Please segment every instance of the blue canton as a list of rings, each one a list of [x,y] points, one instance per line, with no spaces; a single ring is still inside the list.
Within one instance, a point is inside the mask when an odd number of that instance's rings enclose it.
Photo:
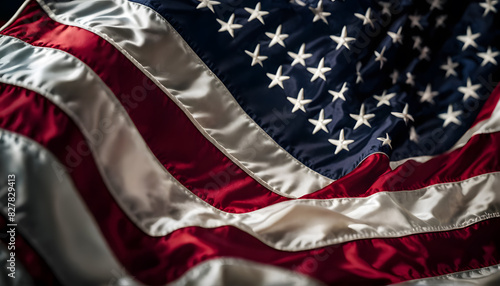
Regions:
[[[155,9],[169,21],[217,76],[221,79],[245,111],[279,144],[301,162],[320,173],[335,180],[351,171],[370,154],[386,153],[392,161],[418,156],[438,154],[449,150],[469,128],[495,86],[492,82],[498,72],[499,30],[500,26],[496,0],[474,1],[447,1],[439,0],[417,1],[348,1],[286,0],[264,1],[230,0],[179,0],[157,1],[142,0],[138,1]]]

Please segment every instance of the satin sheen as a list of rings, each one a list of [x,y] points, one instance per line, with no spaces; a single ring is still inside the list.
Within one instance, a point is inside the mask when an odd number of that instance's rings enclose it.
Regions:
[[[242,162],[240,167],[269,185],[274,190],[292,197],[296,197],[316,191],[328,185],[332,180],[308,168],[285,151],[264,132],[242,109],[226,88],[218,79],[203,63],[170,25],[150,9],[139,4],[126,1],[108,1],[90,2],[84,1],[58,2],[38,1],[50,16],[61,23],[79,26],[96,33],[105,38],[131,57],[138,66],[152,76],[172,97],[177,104],[193,116],[192,120],[212,143],[228,155],[235,158],[234,163]],[[135,35],[132,39],[130,33]]]
[[[473,263],[479,267],[497,264],[500,253],[488,249],[498,249],[499,233],[495,231],[500,225],[500,219],[491,219],[462,229],[445,232],[419,234],[398,238],[359,240],[307,251],[289,252],[275,250],[245,232],[230,226],[219,227],[212,229],[189,227],[177,230],[167,236],[161,237],[152,237],[147,235],[134,225],[116,203],[106,188],[92,157],[86,156],[69,174],[99,226],[102,233],[118,259],[130,274],[146,284],[163,284],[181,277],[184,272],[207,259],[229,256],[241,258],[291,269],[316,278],[328,284],[349,285],[370,281],[371,285],[381,285],[466,270]],[[33,136],[63,162],[67,154],[65,146],[73,148],[85,139],[76,127],[43,97],[36,98],[34,93],[14,87],[7,87],[1,99],[11,98],[17,100],[17,109],[2,110],[2,114],[11,118],[32,118],[32,122],[22,121],[12,122],[8,129]],[[412,258],[418,254],[426,258],[416,261]],[[56,126],[67,126],[59,130],[55,127],[50,133],[46,130]],[[328,271],[329,265],[337,265],[336,270]],[[29,106],[35,99],[37,106]],[[51,134],[47,137],[39,137],[41,134]],[[442,269],[441,265],[450,265]]]
[[[3,131],[2,136],[3,147],[0,156],[3,162],[13,162],[9,167],[20,166],[14,163],[22,157],[24,162],[30,161],[27,166],[35,166],[27,170],[15,170],[17,175],[37,184],[37,188],[18,187],[18,190],[23,196],[17,198],[29,204],[39,202],[40,198],[52,201],[61,201],[55,197],[64,194],[65,205],[71,205],[71,208],[62,208],[62,212],[71,212],[63,214],[63,219],[76,218],[79,222],[58,222],[64,224],[64,227],[51,229],[52,238],[41,243],[41,251],[51,262],[64,266],[61,268],[53,267],[58,271],[58,275],[70,284],[77,285],[81,282],[87,283],[91,278],[96,279],[96,272],[85,270],[85,281],[80,277],[74,275],[74,270],[69,271],[64,267],[81,265],[84,269],[88,267],[84,257],[101,257],[100,264],[95,267],[102,267],[112,257],[95,231],[91,221],[85,214],[85,210],[80,210],[81,204],[78,197],[74,196],[76,191],[67,180],[65,176],[59,178],[51,165],[55,163],[49,154],[32,142],[22,137]],[[303,276],[277,268],[269,267],[243,260],[225,259],[215,259],[195,266],[180,279],[169,285],[206,285],[217,282],[227,285],[279,285],[314,285],[318,283]],[[488,285],[497,281],[495,276],[489,277],[488,273],[496,273],[498,267],[491,266],[489,270],[473,271],[448,275],[448,276],[404,283],[397,285],[442,285],[444,280],[454,280],[455,285]],[[86,243],[85,254],[70,251],[61,256],[59,251],[47,253],[47,251],[56,249],[60,247],[61,241],[54,240],[64,228],[78,225],[80,230],[71,230],[77,232],[85,230],[82,234]],[[54,213],[37,213],[36,209],[27,205],[24,212],[23,229],[30,237],[40,237],[40,233],[34,236],[37,226],[28,221],[35,219],[39,220],[41,215],[54,215]],[[118,284],[137,285],[129,279],[131,278],[123,277],[121,282],[115,277],[108,277],[103,281]],[[57,181],[63,182],[47,189],[44,183]],[[93,241],[96,247],[93,251],[89,252],[89,241]],[[25,282],[31,278],[18,272],[22,280],[18,280]],[[112,269],[120,269],[115,262],[105,268]],[[76,261],[83,260],[80,264],[67,264],[67,260]],[[46,224],[37,227],[46,230],[52,226]],[[56,217],[46,218],[42,221],[48,222]],[[18,271],[22,273],[23,269],[18,266]],[[97,284],[96,280],[92,280],[92,284]],[[24,195],[31,197],[25,200]],[[39,170],[47,170],[41,174]],[[37,195],[39,199],[32,199]],[[120,273],[115,271],[109,273]]]
[[[321,195],[317,196],[311,195],[307,195],[307,197],[312,198],[328,198],[328,195],[325,196],[325,194],[332,194],[329,196],[340,194],[339,196],[356,196],[362,192],[357,191],[355,192],[350,192],[349,194],[343,195],[343,192],[339,192],[339,190],[334,187],[328,187],[323,190],[322,189]],[[422,183],[418,186],[407,186],[409,187],[400,186],[396,189],[413,189],[417,188],[422,187]],[[429,170],[428,166],[421,166],[423,167],[419,170]],[[258,203],[263,201],[261,199],[253,201]],[[94,30],[94,28],[92,27],[85,27],[88,29]],[[435,181],[431,182],[432,183],[439,183],[441,182]],[[81,25],[80,22],[78,23],[72,23],[74,24]],[[116,31],[115,35],[119,34],[119,31]],[[71,4],[64,4],[67,5],[71,6]],[[450,174],[445,177],[450,177]],[[412,167],[410,163],[410,168],[414,168]],[[488,172],[492,170],[489,170],[485,172]],[[58,17],[56,16],[54,15],[54,17]],[[400,174],[396,174],[396,176],[398,175]],[[346,189],[350,189],[352,188],[348,188]],[[366,192],[365,195],[367,195]],[[475,173],[478,174],[480,173]]]
[[[67,114],[80,125],[88,142],[93,140],[90,134],[105,117],[116,123],[112,132],[102,134],[102,143],[87,146],[84,150],[92,150],[101,174],[110,190],[124,210],[135,223],[147,233],[154,236],[162,236],[187,226],[217,227],[227,225],[236,226],[276,249],[298,251],[356,239],[399,236],[435,230],[445,230],[466,226],[498,215],[499,197],[491,188],[499,178],[496,173],[476,177],[463,182],[431,186],[420,191],[385,193],[379,193],[368,198],[334,199],[325,201],[299,200],[280,203],[247,213],[236,214],[224,213],[205,204],[175,181],[168,173],[158,167],[152,155],[148,156],[146,147],[135,131],[118,112],[112,112],[113,104],[105,101],[109,96],[99,89],[100,81],[87,70],[79,68],[79,64],[60,51],[31,47],[11,38],[4,38],[0,55],[14,47],[17,52],[9,52],[8,56],[16,63],[16,69],[9,69],[8,64],[0,65],[0,81],[23,83],[27,86],[39,86],[41,90],[52,90],[51,92],[43,91],[46,97],[64,107]],[[55,71],[68,74],[71,66],[75,69],[72,74],[80,74],[80,81],[87,96],[65,91],[65,81],[55,81]],[[440,209],[451,200],[456,201],[457,205],[470,205],[464,209],[451,209],[445,213],[433,212],[434,208]],[[27,57],[31,52],[34,56],[25,60],[26,64],[44,68],[35,79],[31,73],[36,67],[23,67],[20,55]],[[433,204],[420,204],[421,198],[428,198]],[[418,213],[437,213],[427,217],[419,217]],[[95,114],[82,112],[87,109],[96,110]],[[480,199],[470,200],[475,197],[464,196],[473,193]],[[488,199],[486,206],[480,201],[483,197]],[[456,192],[463,192],[463,197],[456,198]],[[64,162],[71,167],[67,154]],[[135,168],[124,168],[132,163]],[[45,60],[48,64],[36,64]],[[121,146],[118,150],[109,146]],[[96,100],[89,100],[93,94]],[[46,86],[48,81],[54,86]],[[77,151],[83,147],[74,147]],[[387,221],[386,216],[393,218]],[[288,220],[293,217],[298,219]]]
[[[51,20],[36,3],[32,2],[15,22],[13,27],[3,30],[3,34],[18,38],[35,46],[53,48],[70,53],[87,64],[111,90],[116,98],[127,112],[142,138],[156,158],[172,176],[205,201],[225,211],[238,210],[238,201],[224,199],[224,194],[235,197],[232,193],[244,194],[239,201],[245,201],[248,206],[253,205],[253,209],[246,209],[250,211],[263,206],[263,202],[270,204],[288,199],[280,195],[276,195],[244,172],[202,136],[176,104],[172,101],[121,53],[103,39],[83,29],[62,25]],[[103,57],[98,62],[94,59]],[[38,20],[31,24],[33,18]],[[238,189],[232,189],[235,184]]]
[[[299,273],[259,263],[251,262],[247,260],[230,258],[223,258],[219,259],[212,259],[202,263],[194,267],[187,272],[179,279],[169,284],[171,286],[182,286],[186,285],[195,286],[218,285],[259,286],[257,285],[268,286],[320,286],[325,284]]]
[[[387,172],[386,164],[382,155],[375,154],[366,159],[356,171],[335,183],[313,194],[306,196],[308,198],[318,198],[325,199],[331,197],[342,197],[365,196],[372,194],[377,190],[396,190],[415,189],[423,187],[429,184],[441,183],[438,176],[434,176],[430,181],[429,175],[421,176],[414,176],[426,173],[431,174],[436,172],[435,168],[441,168],[444,157],[430,165],[418,166],[412,177],[412,182],[418,182],[418,184],[409,182],[409,180],[405,180],[403,185],[398,182],[397,189],[392,183],[389,187],[376,181],[368,181],[358,182],[357,175],[361,176],[366,173],[370,173],[375,178]],[[26,29],[32,29],[36,35],[41,36],[41,32],[48,33],[47,30],[53,30],[64,35],[61,30],[60,26],[54,25],[45,17],[39,13],[34,12],[26,16],[20,18],[20,25]],[[54,46],[77,55],[81,59],[85,60],[92,57],[86,53],[78,52],[78,49],[82,49],[87,46],[77,46],[63,47],[67,44],[61,40],[49,44],[26,37],[21,31],[14,28],[7,31],[11,34],[16,35],[37,45],[44,46]],[[446,182],[452,181],[450,178],[457,181],[473,176],[494,171],[494,168],[485,166],[482,168],[476,168],[470,173],[466,173],[454,172],[454,168],[445,168],[444,172],[451,171],[442,175],[447,178]],[[279,197],[268,196],[266,192],[262,192],[257,199],[257,194],[259,190],[254,189],[251,191],[254,205],[258,208],[279,201]],[[75,28],[72,30],[68,30],[67,33],[75,34],[80,38],[90,35],[83,30]],[[102,73],[100,75],[107,84],[113,87],[120,86],[107,75]],[[397,177],[408,177],[398,170],[395,172],[384,176],[384,181],[390,181],[392,176]],[[209,202],[215,197],[209,197],[209,193],[200,193],[199,189],[193,188],[190,190],[202,198],[206,196]],[[101,71],[106,68],[91,61],[86,61],[94,70]],[[25,26],[31,16],[39,19],[40,23],[35,23]],[[98,44],[99,48],[90,47],[89,50],[97,50],[102,51],[103,48],[109,48],[102,42]],[[136,118],[136,124],[143,134],[142,126],[148,126],[148,124],[141,123],[140,118]],[[52,33],[42,37],[43,39],[50,42],[49,38],[56,35]],[[182,181],[183,176],[179,176],[178,170],[174,170],[174,176]],[[221,189],[217,190],[218,198],[224,192],[229,190]],[[243,201],[252,198],[244,197],[246,193],[238,196]],[[46,29],[41,30],[37,29],[36,24]],[[161,154],[155,153],[161,159],[167,159],[162,157]],[[31,8],[36,11],[36,5],[31,5]],[[93,42],[93,39],[84,41],[86,43]],[[484,147],[483,146],[475,146],[470,149]],[[153,150],[162,151],[157,146]],[[215,199],[211,205],[218,204]],[[146,141],[152,136],[145,136]],[[240,211],[250,211],[253,209],[246,209]],[[113,88],[116,94],[120,94],[119,92]],[[193,182],[189,182],[189,186],[193,186]],[[134,119],[134,115],[132,111],[131,115]],[[465,155],[461,151],[460,156]],[[411,169],[415,167],[410,164]],[[185,166],[188,163],[181,163]],[[165,166],[170,170],[169,165]],[[223,175],[221,178],[226,179]],[[128,78],[126,82],[130,82]],[[265,200],[266,196],[269,200]],[[121,101],[126,105],[126,102]]]
[[[21,231],[29,241],[44,258],[65,285],[104,285],[111,281],[121,279],[134,285],[134,281],[128,277],[114,278],[114,271],[119,271],[121,267],[107,246],[98,229],[67,176],[58,174],[57,170],[64,168],[52,159],[52,155],[32,141],[26,139],[16,134],[0,130],[1,135],[0,162],[0,175],[6,178],[8,174],[16,174],[16,222],[18,226],[17,231]],[[0,187],[0,207],[3,216],[7,217],[7,185],[5,180]]]
[[[409,281],[401,283],[396,284],[393,286],[439,286],[443,285],[464,286],[471,286],[475,285],[480,286],[495,286],[500,285],[500,265],[492,265],[494,266],[487,267],[455,273],[450,274],[442,276],[423,279]]]
[[[8,110],[1,110],[1,115],[11,120],[2,120],[2,124],[12,130],[35,138],[51,151],[72,170],[71,177],[98,222],[102,232],[117,257],[132,274],[148,284],[163,284],[178,278],[188,269],[210,259],[226,256],[235,256],[288,268],[317,278],[327,283],[342,285],[371,282],[373,286],[465,270],[470,266],[479,267],[498,264],[498,219],[493,219],[458,230],[442,233],[431,233],[388,239],[360,240],[310,251],[298,251],[291,253],[276,251],[250,235],[234,227],[226,226],[210,229],[188,227],[174,231],[166,237],[158,238],[151,237],[144,233],[130,221],[109,194],[100,176],[117,179],[104,171],[100,162],[95,162],[93,156],[86,156],[78,166],[70,166],[66,147],[83,148],[79,144],[89,138],[88,134],[82,135],[78,129],[86,130],[81,125],[77,126],[56,107],[45,98],[28,91],[2,84],[2,106],[16,106]],[[481,185],[494,189],[498,183],[488,181],[496,178],[495,174],[479,176],[458,184],[473,184],[465,191],[478,192]],[[477,201],[467,205],[483,211],[485,201],[495,203],[495,198],[486,194]],[[438,217],[450,215],[439,211],[438,205],[414,206],[413,211],[418,213],[421,207],[436,207],[432,214]],[[44,92],[45,96],[59,105],[64,92],[59,94],[51,94]],[[417,262],[412,258],[417,255],[425,257]],[[80,65],[69,64],[72,70]],[[15,45],[6,45],[16,51]],[[64,63],[69,63],[63,58],[58,58]],[[328,271],[332,264],[336,269]],[[462,199],[460,194],[453,199]],[[123,179],[123,173],[116,178]],[[441,186],[434,186],[440,190]]]
[[[475,83],[481,82],[481,94],[488,95],[490,84],[483,80],[498,69],[493,64],[480,67],[472,48],[461,52],[456,37],[458,32],[465,32],[465,23],[474,23],[473,30],[488,31],[489,37],[481,36],[479,50],[487,46],[497,46],[494,35],[499,36],[492,13],[483,18],[479,16],[480,7],[475,3],[459,3],[448,10],[449,18],[444,29],[430,29],[434,15],[423,14],[424,19],[422,23],[436,38],[429,42],[425,36],[423,41],[432,51],[433,64],[423,65],[415,56],[410,44],[411,36],[416,29],[404,26],[404,45],[392,43],[386,32],[408,22],[408,17],[412,12],[424,13],[420,1],[400,1],[391,4],[393,18],[380,14],[380,5],[371,1],[323,1],[321,6],[318,1],[261,1],[262,9],[270,12],[263,26],[259,21],[248,21],[244,7],[254,7],[252,1],[219,1],[214,13],[205,7],[181,0],[131,0],[149,7],[167,19],[204,61],[222,80],[247,113],[278,143],[306,165],[320,173],[337,180],[354,169],[365,158],[376,151],[388,153],[392,160],[399,160],[409,156],[439,154],[447,151],[471,125],[484,100],[472,109],[463,107],[462,94],[457,91],[457,83],[463,83],[465,75],[469,74]],[[362,101],[372,112],[377,102],[372,95],[379,94],[385,90],[398,93],[390,106],[382,112],[378,107],[371,129],[365,127],[362,131],[352,130],[354,123],[348,114],[357,114]],[[323,57],[326,65],[333,69],[327,73],[325,80],[310,82],[310,72],[300,65],[290,66],[291,59],[285,51],[297,51],[302,43],[306,43],[306,51],[312,55],[306,61],[308,66],[316,66]],[[460,63],[459,80],[437,80],[445,76],[435,60],[449,53],[461,56],[453,58]],[[418,145],[408,139],[408,129],[400,120],[391,115],[391,111],[401,110],[407,102],[411,112],[416,119],[413,124],[420,139]],[[456,129],[444,128],[441,120],[436,118],[438,113],[444,112],[451,101],[464,112]],[[346,137],[356,141],[349,147],[351,151],[333,155],[335,148],[327,141],[345,127]],[[351,45],[356,46],[353,51],[343,47],[336,51],[330,35],[340,33],[342,24],[347,26],[348,34],[356,39]],[[421,105],[414,92],[423,89],[429,83],[435,88],[439,86],[440,95],[433,105]],[[316,118],[322,108],[332,121],[328,128],[334,133],[320,132],[313,135],[309,118]],[[313,101],[306,106],[307,112],[290,113],[291,106],[286,97],[295,97],[302,86],[305,92],[305,98]],[[285,75],[291,78],[284,83],[284,89],[278,87],[268,88],[270,80],[265,73],[274,73],[281,64]],[[353,15],[354,11],[363,14],[370,5],[375,19],[375,29],[365,29]],[[278,25],[282,25],[282,34],[290,34],[283,47],[272,46],[264,32],[274,32]],[[319,21],[313,24],[309,18],[316,4],[333,13],[325,25]],[[250,59],[244,50],[253,51],[257,43],[261,43],[261,55],[268,56],[263,66],[250,66]],[[234,38],[228,35],[215,19],[226,20],[233,12],[235,22],[243,26],[236,30]],[[344,81],[348,83],[347,102],[339,100],[332,103],[328,90],[339,90]],[[381,72],[378,62],[373,60],[373,50],[379,51],[386,45],[388,61]],[[417,74],[416,87],[412,89],[403,83],[406,72]],[[355,84],[355,61],[362,63],[361,72],[365,78],[363,84]],[[290,119],[290,125],[286,128],[274,127],[273,120],[278,112],[279,117]],[[393,150],[380,144],[376,137],[384,137],[386,131],[393,139]],[[397,84],[393,85],[387,80],[391,69],[388,65],[402,73]],[[437,145],[436,136],[431,135],[431,130],[444,131]],[[460,25],[453,25],[461,18]]]

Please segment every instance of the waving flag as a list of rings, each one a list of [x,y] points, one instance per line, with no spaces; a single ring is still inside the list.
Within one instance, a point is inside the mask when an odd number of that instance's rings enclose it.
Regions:
[[[500,18],[497,13],[498,1],[427,1],[207,0],[129,1],[121,0],[75,1],[28,0],[0,31],[0,180],[2,280],[10,285],[116,285],[439,285],[493,285],[500,282],[500,90],[496,89],[500,51]]]

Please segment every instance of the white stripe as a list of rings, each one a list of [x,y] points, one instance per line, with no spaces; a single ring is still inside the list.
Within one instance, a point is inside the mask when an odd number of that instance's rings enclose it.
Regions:
[[[269,137],[243,110],[220,80],[211,72],[169,23],[153,10],[139,4],[126,1],[94,1],[48,2],[46,6],[43,0],[39,1],[51,18],[64,24],[81,27],[95,33],[111,43],[157,84],[186,114],[202,134],[243,170],[265,186],[279,194],[290,197],[298,197],[312,193],[330,184],[332,180],[313,171],[294,158]]]
[[[484,220],[500,216],[500,194],[494,190],[500,182],[500,172],[472,178],[463,182],[437,185],[416,191],[390,192],[378,193],[367,198],[334,199],[322,201],[314,200],[302,200],[279,203],[250,213],[220,216],[211,216],[207,213],[193,212],[184,214],[192,216],[191,222],[201,226],[235,225],[256,237],[265,243],[277,249],[291,251],[311,249],[359,239],[391,237],[399,237],[419,233],[451,230],[465,227]],[[163,235],[172,231],[173,224],[170,218],[164,217],[150,224],[150,235]]]
[[[495,184],[499,183],[500,173],[481,175],[462,182],[436,185],[415,191],[388,193],[384,192],[365,198],[348,198],[325,200],[295,200],[284,202],[243,214],[234,214],[223,212],[209,205],[183,187],[167,172],[161,168],[120,106],[112,102],[113,95],[94,73],[77,60],[63,52],[51,49],[33,47],[14,39],[3,37],[0,41],[0,62],[0,81],[14,84],[33,89],[59,105],[77,124],[88,141],[92,142],[92,130],[99,130],[99,123],[106,119],[113,123],[113,131],[101,132],[100,144],[89,144],[101,174],[110,191],[122,208],[139,227],[151,236],[162,236],[187,226],[199,226],[209,228],[227,225],[233,225],[254,236],[270,246],[280,250],[299,251],[357,239],[381,237],[395,237],[423,232],[448,230],[469,225],[499,215],[500,193],[495,191]]]
[[[8,174],[15,174],[16,214],[17,232],[22,231],[24,238],[38,251],[64,285],[124,285],[117,282],[130,282],[125,285],[139,285],[126,275],[118,278],[116,273],[123,273],[123,270],[108,247],[97,226],[83,204],[76,190],[67,176],[57,176],[56,171],[62,169],[53,156],[37,143],[19,135],[0,129],[0,178],[0,209],[3,215],[7,218],[8,187],[6,178]]]
[[[452,152],[452,151],[462,147],[470,140],[473,136],[481,134],[488,134],[498,132],[500,131],[500,102],[498,102],[490,118],[484,120],[480,122],[471,128],[457,141],[453,147],[449,149],[446,153]],[[410,160],[422,163],[426,162],[440,155],[435,155],[433,156],[424,156],[412,157],[397,161],[390,162],[390,166],[393,170],[399,166]]]
[[[444,285],[463,286],[496,286],[500,285],[500,265],[494,265],[488,267],[453,273],[441,276],[414,280],[409,281],[397,284],[394,284],[394,286],[440,286]]]
[[[270,265],[266,265],[241,259],[225,258],[209,260],[199,264],[192,268],[177,280],[169,284],[171,286],[182,286],[186,285],[195,286],[218,286],[223,285],[254,286],[319,286],[324,284],[312,278],[296,272]]]

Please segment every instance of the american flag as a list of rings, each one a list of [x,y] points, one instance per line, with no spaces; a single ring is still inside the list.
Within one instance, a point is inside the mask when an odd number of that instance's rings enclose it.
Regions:
[[[27,0],[0,31],[0,238],[1,282],[5,285],[449,285],[496,285],[500,283],[500,98],[500,90],[495,89],[499,73],[500,31],[497,0],[463,1],[355,0],[118,0],[80,1]]]

